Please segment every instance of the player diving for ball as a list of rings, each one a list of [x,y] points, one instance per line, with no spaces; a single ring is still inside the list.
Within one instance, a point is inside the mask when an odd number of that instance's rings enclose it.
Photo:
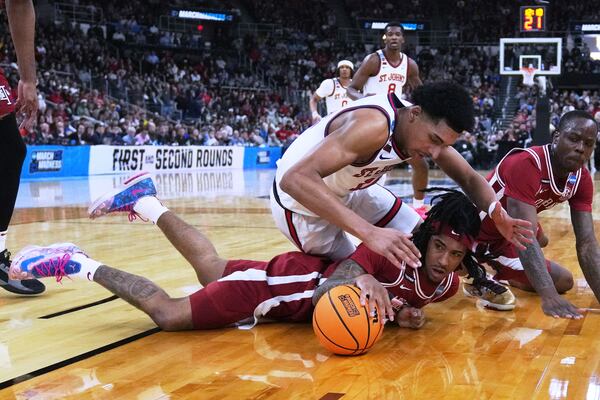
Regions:
[[[218,328],[243,325],[252,326],[258,322],[269,320],[296,322],[310,321],[314,305],[322,295],[334,286],[352,284],[361,289],[361,302],[368,305],[373,313],[376,304],[384,316],[383,321],[392,320],[402,327],[419,328],[426,322],[422,308],[429,303],[446,300],[457,292],[459,280],[456,270],[462,265],[475,274],[481,268],[473,260],[469,251],[479,231],[480,220],[476,207],[462,192],[449,190],[433,198],[434,205],[412,239],[422,255],[422,268],[399,268],[363,244],[348,258],[337,262],[300,252],[290,252],[278,255],[269,261],[227,260],[219,257],[213,244],[199,231],[181,219],[158,200],[151,176],[144,173],[125,182],[122,187],[102,197],[90,207],[90,217],[95,218],[111,213],[123,212],[154,222],[181,255],[191,264],[203,288],[186,297],[172,298],[156,284],[145,278],[106,265],[91,258],[75,245],[68,243],[55,244],[46,247],[28,246],[16,256],[10,271],[15,279],[55,277],[59,282],[66,277],[96,282],[124,300],[148,314],[161,329],[169,331]]]

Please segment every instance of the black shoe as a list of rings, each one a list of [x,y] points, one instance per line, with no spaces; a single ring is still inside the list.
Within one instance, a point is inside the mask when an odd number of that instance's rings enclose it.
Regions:
[[[0,287],[12,293],[24,295],[34,295],[42,293],[45,291],[45,285],[40,281],[35,279],[23,280],[13,280],[8,278],[8,274],[11,262],[10,257],[10,253],[7,249],[0,253]]]

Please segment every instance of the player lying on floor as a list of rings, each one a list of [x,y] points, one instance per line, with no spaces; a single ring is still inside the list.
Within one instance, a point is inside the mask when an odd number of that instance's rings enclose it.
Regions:
[[[386,320],[396,320],[401,327],[420,328],[426,320],[421,308],[429,303],[446,300],[457,292],[459,280],[456,270],[464,262],[468,270],[479,271],[469,251],[481,225],[476,208],[466,196],[454,190],[434,197],[428,217],[414,236],[414,242],[421,252],[423,267],[399,269],[385,258],[362,245],[347,259],[336,262],[298,252],[289,252],[276,256],[269,262],[245,260],[226,260],[219,257],[211,242],[200,232],[162,205],[156,197],[156,191],[149,175],[144,174],[129,181],[117,192],[107,195],[90,208],[93,216],[98,216],[114,212],[127,211],[156,223],[168,239],[193,267],[203,288],[187,297],[173,298],[150,280],[103,264],[90,258],[78,247],[70,243],[57,244],[46,247],[30,246],[20,251],[11,267],[11,274],[18,279],[34,277],[56,277],[59,282],[66,276],[94,281],[149,315],[160,328],[168,331],[217,328],[255,323],[267,320],[300,322],[310,320],[314,305],[325,292],[336,285],[354,284],[362,290],[361,301],[377,304]]]
[[[589,286],[595,294],[596,299],[600,301],[600,246],[596,238],[592,209],[594,194],[593,180],[586,166],[594,151],[598,133],[598,125],[592,116],[584,111],[577,110],[565,113],[561,118],[549,144],[522,149],[514,149],[505,156],[487,178],[501,204],[513,218],[530,221],[532,226],[539,226],[538,214],[561,203],[568,203],[575,240],[571,248],[575,250],[580,267]],[[548,239],[538,231],[537,239],[520,250],[504,239],[489,218],[484,217],[478,239],[477,253],[480,262],[486,262],[496,271],[495,280],[507,280],[512,286],[539,294],[541,298],[541,307],[547,316],[581,319],[583,311],[560,295],[573,287],[574,281],[572,272],[555,261],[546,259],[542,249],[548,243]],[[467,283],[466,290],[471,290]]]

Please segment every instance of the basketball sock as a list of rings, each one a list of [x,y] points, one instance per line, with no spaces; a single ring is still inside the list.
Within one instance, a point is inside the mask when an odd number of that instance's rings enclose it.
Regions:
[[[0,233],[0,252],[4,251],[6,248],[7,235],[7,231],[3,231],[1,232]]]
[[[86,256],[86,255],[80,253],[76,253],[71,256],[71,260],[72,260],[81,264],[81,268],[79,272],[68,276],[75,278],[92,281],[95,273],[99,266],[103,265],[103,264]]]
[[[424,204],[424,199],[417,199],[413,197],[412,204],[413,208],[418,208],[423,206]]]
[[[162,204],[156,197],[152,196],[147,196],[139,199],[134,206],[134,211],[144,218],[151,220],[155,224],[156,224],[161,215],[170,210]]]

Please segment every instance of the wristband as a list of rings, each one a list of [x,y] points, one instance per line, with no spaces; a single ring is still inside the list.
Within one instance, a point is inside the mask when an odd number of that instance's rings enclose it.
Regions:
[[[493,213],[498,205],[501,207],[501,205],[499,201],[496,201],[491,203],[488,210],[488,214],[490,217],[491,219]]]

